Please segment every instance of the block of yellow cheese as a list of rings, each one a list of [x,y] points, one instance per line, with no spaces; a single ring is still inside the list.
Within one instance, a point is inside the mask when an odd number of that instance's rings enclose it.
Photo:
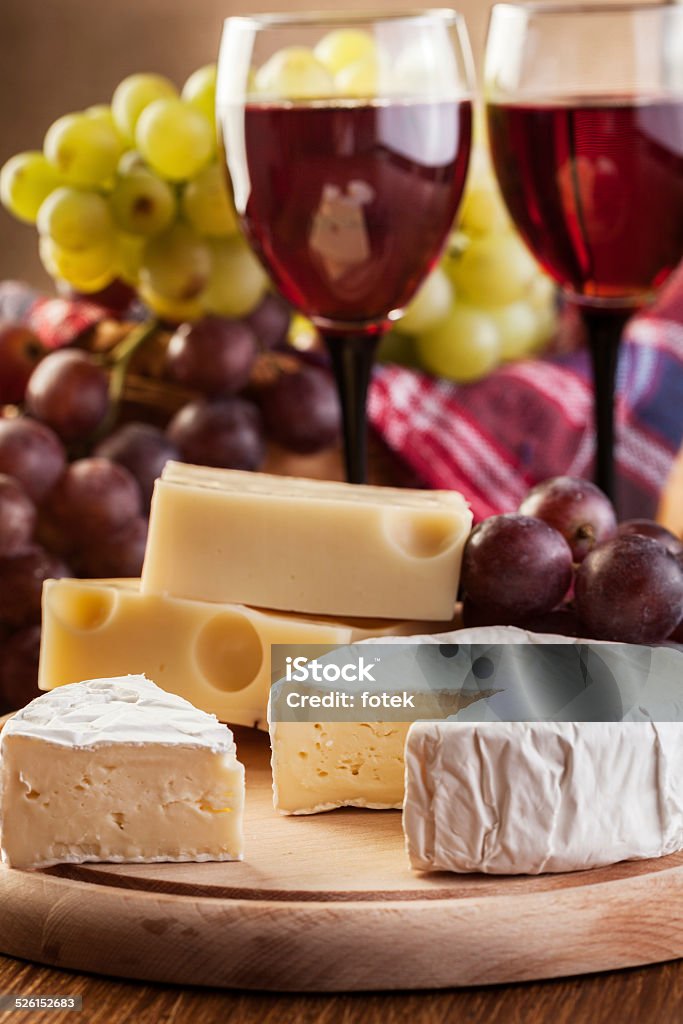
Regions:
[[[148,542],[142,576],[142,592],[214,601],[226,601],[319,615],[450,620],[455,602],[463,548],[473,519],[465,499],[457,492],[399,489],[297,479],[168,463],[155,486]]]
[[[238,605],[209,603],[140,592],[139,580],[47,580],[43,590],[43,622],[38,686],[46,690],[90,678],[111,677],[134,673],[147,675],[168,691],[190,700],[195,706],[229,723],[267,728],[266,716],[271,680],[271,645],[326,645],[347,644],[373,636],[413,634],[443,628],[441,624],[394,621],[316,619],[301,615],[268,612]]]

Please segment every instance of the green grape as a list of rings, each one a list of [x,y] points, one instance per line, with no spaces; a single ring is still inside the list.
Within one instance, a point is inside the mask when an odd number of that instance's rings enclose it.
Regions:
[[[392,363],[413,368],[417,367],[417,361],[414,338],[406,334],[399,334],[395,329],[390,331],[381,339],[377,352],[377,361],[381,363]]]
[[[48,236],[58,245],[64,248],[75,250],[91,247],[105,241],[113,236],[113,219],[108,205],[105,199],[96,193],[63,186],[52,192],[41,205],[37,218],[37,226],[40,234]]]
[[[240,236],[229,239],[211,242],[212,269],[208,287],[201,298],[207,311],[218,315],[235,318],[240,318],[251,312],[263,298],[268,286],[268,279],[256,258]]]
[[[137,170],[119,178],[110,197],[111,210],[117,226],[127,233],[150,236],[162,231],[174,220],[176,211],[176,201],[174,191],[167,183],[148,171]]]
[[[558,326],[556,310],[554,304],[540,309],[536,310],[537,322],[535,337],[529,349],[530,355],[543,348],[551,339],[555,335]]]
[[[60,247],[50,237],[42,236],[39,243],[40,258],[45,268],[51,276],[63,280],[80,291],[95,292],[106,286],[118,275],[118,253],[116,244],[114,239],[76,251]]]
[[[136,130],[136,141],[138,149],[151,168],[163,177],[173,181],[181,181],[194,177],[211,158],[215,147],[215,131],[203,115],[180,99],[159,99],[144,110],[139,119]]]
[[[107,104],[99,104],[86,108],[84,114],[88,117],[95,120],[111,129],[115,134],[119,141],[120,153],[125,149],[125,141],[121,135],[115,121],[111,107]]]
[[[257,71],[255,77],[255,90],[260,96],[272,98],[305,99],[328,97],[334,94],[335,88],[333,79],[323,64],[318,60],[310,49],[298,46],[293,46],[280,49],[264,64]]]
[[[117,235],[117,241],[119,265],[119,275],[123,281],[135,287],[137,286],[143,259],[144,250],[146,242],[144,236],[126,234],[122,232]]]
[[[82,113],[64,115],[51,125],[46,134],[44,142],[44,153],[49,162],[56,168],[68,184],[84,187],[98,186],[112,177],[121,154],[121,141],[115,129],[101,119]]]
[[[375,55],[370,55],[342,68],[335,76],[335,84],[337,92],[341,95],[349,97],[370,98],[376,95],[378,91],[379,71],[378,63]]]
[[[146,245],[139,277],[155,295],[174,302],[184,302],[196,298],[207,285],[212,269],[211,253],[207,244],[188,225],[179,222],[163,233],[155,236]]]
[[[187,80],[182,90],[181,96],[183,100],[201,113],[214,127],[216,118],[215,111],[216,77],[217,77],[216,64],[210,64],[196,70]]]
[[[430,330],[423,333],[415,340],[420,363],[430,372],[463,383],[479,379],[491,371],[497,364],[500,354],[500,346],[497,326],[488,314],[459,301],[452,307],[449,314]]]
[[[428,276],[408,306],[404,315],[395,325],[395,330],[403,333],[418,334],[429,329],[447,314],[452,304],[454,296],[452,284],[442,268],[437,267]]]
[[[466,190],[459,220],[463,230],[468,233],[481,234],[502,233],[510,228],[510,220],[508,214],[495,182],[490,175],[480,177],[471,175],[470,182]]]
[[[295,312],[291,318],[289,328],[287,332],[287,344],[298,351],[306,352],[316,348],[319,344],[319,335],[317,329],[311,320],[299,313]]]
[[[206,168],[194,179],[185,186],[181,203],[183,213],[192,226],[202,235],[211,236],[230,236],[238,230],[237,216],[221,169],[216,162]]]
[[[60,185],[60,179],[58,173],[41,152],[24,152],[14,156],[5,163],[0,172],[0,202],[16,217],[30,223],[35,223],[40,206],[50,193]]]
[[[489,315],[498,328],[500,344],[500,357],[504,360],[513,360],[521,358],[529,354],[537,339],[539,320],[537,313],[526,301],[521,300],[499,308],[489,310]]]
[[[546,274],[541,272],[534,278],[529,287],[526,298],[530,305],[539,312],[549,309],[554,312],[555,307],[556,285]]]
[[[192,299],[185,301],[176,301],[157,294],[147,283],[141,282],[138,288],[139,297],[154,314],[164,320],[177,324],[199,320],[204,316],[204,309],[199,299]]]
[[[177,90],[171,81],[163,76],[155,74],[142,73],[131,75],[122,80],[114,92],[111,105],[113,117],[120,133],[129,143],[134,141],[137,122],[143,110],[158,99],[177,97]]]
[[[537,266],[525,247],[515,234],[504,234],[472,238],[460,258],[448,263],[449,272],[459,294],[477,306],[497,306],[506,305],[523,297],[525,292],[538,270]]]
[[[117,165],[117,174],[122,177],[137,171],[145,171],[149,172],[149,168],[137,150],[131,149],[123,153]]]
[[[375,56],[375,43],[373,37],[368,32],[357,29],[338,29],[328,33],[320,39],[313,51],[315,57],[334,76],[344,68],[366,58]]]

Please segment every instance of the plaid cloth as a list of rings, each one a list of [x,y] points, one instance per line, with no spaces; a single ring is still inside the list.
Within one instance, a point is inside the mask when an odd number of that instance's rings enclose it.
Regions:
[[[590,367],[586,350],[504,365],[481,382],[461,386],[392,364],[376,368],[370,393],[369,416],[376,431],[428,487],[460,490],[470,501],[476,518],[516,509],[531,485],[559,473],[591,478],[595,443],[592,417],[593,399]],[[621,518],[653,516],[674,457],[683,440],[683,267],[662,291],[655,306],[629,324],[622,347],[617,380],[617,433],[618,505]],[[18,282],[0,283],[0,318],[25,321],[49,348],[70,343],[108,314],[92,302],[43,297]]]
[[[562,474],[591,478],[595,446],[592,381],[588,353],[583,350],[504,365],[480,382],[462,386],[410,369],[389,365],[376,368],[368,406],[371,422],[392,450],[403,458],[427,486],[460,490],[470,501],[476,519],[516,509],[530,487],[551,476]],[[663,290],[655,306],[629,323],[622,346],[617,377],[616,425],[617,501],[620,518],[653,517],[674,457],[683,441],[683,267]]]

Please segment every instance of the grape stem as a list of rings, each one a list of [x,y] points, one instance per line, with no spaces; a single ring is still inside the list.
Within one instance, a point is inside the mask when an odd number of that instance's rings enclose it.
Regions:
[[[134,355],[159,329],[160,325],[158,320],[154,318],[143,322],[131,331],[111,352],[107,360],[112,367],[110,376],[109,389],[110,407],[104,420],[98,429],[93,440],[106,436],[111,430],[116,420],[129,366]]]

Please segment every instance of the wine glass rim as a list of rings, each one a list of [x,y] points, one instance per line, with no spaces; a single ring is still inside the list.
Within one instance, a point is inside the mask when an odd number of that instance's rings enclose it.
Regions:
[[[364,24],[383,21],[399,21],[440,20],[442,23],[464,25],[463,15],[451,8],[436,8],[408,8],[404,10],[388,11],[373,9],[366,11],[324,11],[270,12],[228,16],[223,24],[238,23],[257,28],[309,26],[317,25],[342,26],[356,24]]]
[[[645,0],[622,0],[622,2],[592,2],[592,0],[570,0],[564,3],[558,3],[546,0],[503,0],[493,5],[492,11],[507,8],[530,14],[557,15],[579,14],[592,15],[597,14],[606,15],[624,13],[658,13],[676,11],[683,14],[683,8],[671,2],[650,3]]]

